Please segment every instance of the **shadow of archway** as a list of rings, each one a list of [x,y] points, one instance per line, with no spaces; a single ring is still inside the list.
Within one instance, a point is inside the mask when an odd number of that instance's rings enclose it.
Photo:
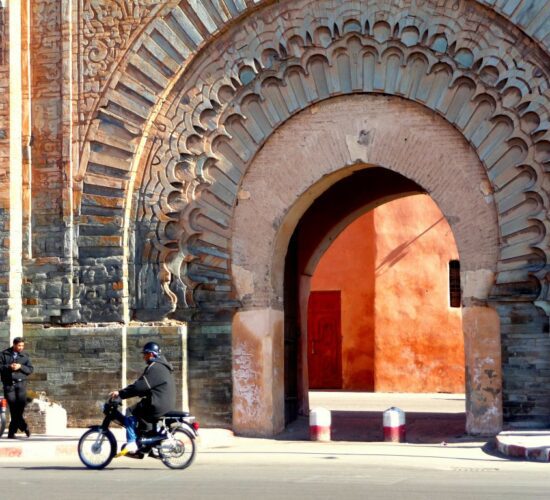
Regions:
[[[464,413],[407,412],[406,417],[407,443],[416,444],[433,444],[471,442],[479,442],[481,438],[465,434],[466,417]],[[383,427],[383,411],[355,411],[331,410],[331,440],[336,441],[365,442],[384,442]],[[276,440],[309,440],[309,421],[307,417],[302,416],[291,423],[283,432],[276,436]]]

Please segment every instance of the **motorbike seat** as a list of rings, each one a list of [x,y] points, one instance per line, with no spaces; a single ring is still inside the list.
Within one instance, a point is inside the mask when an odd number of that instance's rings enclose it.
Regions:
[[[165,413],[162,418],[174,418],[189,417],[191,414],[189,412],[175,411],[170,411],[166,413]]]

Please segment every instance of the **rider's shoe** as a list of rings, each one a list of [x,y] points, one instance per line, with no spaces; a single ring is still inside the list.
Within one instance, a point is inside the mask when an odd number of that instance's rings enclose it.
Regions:
[[[129,442],[122,446],[122,447],[121,451],[116,455],[117,457],[126,456],[134,458],[143,458],[143,454],[139,453],[137,443],[135,442]],[[137,456],[141,454],[141,457]]]
[[[135,441],[133,442],[129,442],[125,445],[124,450],[127,453],[135,453],[138,451],[138,447],[136,442]]]

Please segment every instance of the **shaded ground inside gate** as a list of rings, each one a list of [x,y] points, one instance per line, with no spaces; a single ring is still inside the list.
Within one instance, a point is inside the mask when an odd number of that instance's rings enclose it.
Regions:
[[[463,394],[419,394],[373,393],[333,391],[311,391],[310,396],[310,408],[324,408],[331,411],[331,437],[333,441],[361,441],[372,442],[383,441],[383,412],[391,407],[397,407],[403,410],[406,415],[407,443],[439,444],[470,441],[479,439],[465,434],[465,399]],[[276,438],[282,440],[309,440],[309,418],[300,417],[292,423]]]

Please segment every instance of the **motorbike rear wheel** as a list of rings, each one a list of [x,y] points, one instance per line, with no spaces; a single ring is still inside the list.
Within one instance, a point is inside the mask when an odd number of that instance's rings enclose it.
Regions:
[[[83,434],[78,443],[78,450],[79,458],[85,466],[91,469],[101,469],[105,467],[109,464],[116,454],[117,448],[116,440],[113,434],[109,431],[104,431],[100,428],[92,428]]]
[[[161,460],[167,467],[174,469],[184,469],[190,466],[194,460],[196,453],[196,448],[195,437],[191,432],[181,428],[178,428],[171,432],[173,438],[164,440],[159,448],[159,452]]]

